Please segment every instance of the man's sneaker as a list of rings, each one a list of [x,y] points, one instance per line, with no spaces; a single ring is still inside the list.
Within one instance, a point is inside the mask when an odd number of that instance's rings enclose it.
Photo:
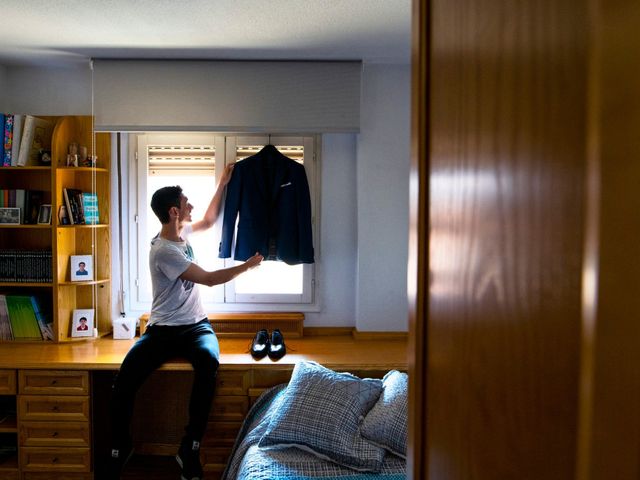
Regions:
[[[110,454],[108,464],[108,480],[119,480],[122,472],[126,464],[133,454],[133,449],[130,444],[120,448],[112,448]]]
[[[200,443],[197,441],[193,441],[183,440],[176,456],[177,461],[182,470],[181,480],[202,480],[203,472],[200,460]]]

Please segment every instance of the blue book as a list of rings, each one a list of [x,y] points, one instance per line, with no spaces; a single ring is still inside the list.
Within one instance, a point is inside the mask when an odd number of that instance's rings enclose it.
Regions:
[[[31,296],[32,305],[37,322],[44,340],[53,340],[53,333],[51,321],[50,316],[45,313],[40,307],[39,303],[35,296]]]
[[[13,143],[14,121],[14,115],[10,114],[5,114],[3,125],[3,147],[2,166],[11,166],[12,162],[12,147]]]
[[[0,137],[2,141],[0,141],[0,166],[3,166],[4,154],[4,127],[6,115],[4,113],[0,113],[0,127],[2,132],[0,135]]]
[[[99,220],[98,199],[96,193],[92,193],[82,192],[82,207],[84,212],[84,216],[85,224],[94,225],[99,224]]]

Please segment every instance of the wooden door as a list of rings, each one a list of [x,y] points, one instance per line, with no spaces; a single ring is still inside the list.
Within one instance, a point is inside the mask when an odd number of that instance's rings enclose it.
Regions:
[[[638,478],[639,441],[640,301],[639,289],[640,200],[640,50],[639,46],[640,4],[629,1],[568,0],[564,1],[414,0],[412,169],[409,289],[411,354],[410,436],[409,465],[412,477],[448,480]]]

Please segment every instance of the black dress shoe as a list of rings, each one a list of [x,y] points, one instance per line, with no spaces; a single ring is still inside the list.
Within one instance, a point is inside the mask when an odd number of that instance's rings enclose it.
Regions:
[[[275,329],[272,333],[271,340],[269,346],[268,353],[269,357],[273,360],[277,360],[283,357],[286,353],[286,347],[283,336],[279,329]]]
[[[270,343],[268,333],[266,329],[260,329],[256,334],[252,342],[250,352],[253,358],[258,359],[264,358],[269,352]]]

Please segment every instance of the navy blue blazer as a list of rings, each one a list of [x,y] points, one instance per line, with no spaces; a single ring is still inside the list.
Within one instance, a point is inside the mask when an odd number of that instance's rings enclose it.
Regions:
[[[310,193],[304,166],[283,155],[273,145],[268,145],[256,154],[236,163],[229,183],[227,187],[221,241],[219,247],[219,258],[230,258],[238,214],[234,259],[244,261],[258,251],[267,260],[281,260],[288,264],[314,263],[314,253],[312,238]]]

